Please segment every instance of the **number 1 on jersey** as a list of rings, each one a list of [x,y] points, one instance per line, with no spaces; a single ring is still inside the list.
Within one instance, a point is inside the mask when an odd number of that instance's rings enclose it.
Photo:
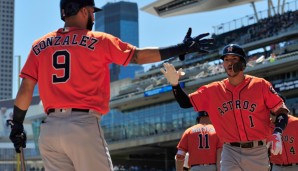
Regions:
[[[250,122],[250,126],[251,128],[254,127],[253,117],[250,115],[249,118]]]
[[[53,66],[56,70],[60,70],[63,69],[64,71],[64,75],[59,77],[58,76],[57,74],[53,74],[52,77],[52,82],[55,83],[62,83],[67,81],[70,77],[70,55],[68,51],[64,50],[60,51],[56,51],[53,55],[53,59],[52,61]],[[64,59],[63,62],[61,62],[57,59],[62,58]]]

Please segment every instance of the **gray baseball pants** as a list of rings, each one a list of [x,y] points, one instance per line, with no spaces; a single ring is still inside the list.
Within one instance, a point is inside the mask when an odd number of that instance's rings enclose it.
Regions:
[[[217,166],[215,165],[208,165],[206,166],[202,165],[198,165],[200,166],[195,166],[191,167],[190,171],[217,171]]]
[[[73,112],[69,109],[64,110],[56,109],[55,112],[49,114],[44,123],[42,123],[40,128],[39,147],[44,165],[46,171],[112,171],[113,169],[111,158],[104,138],[104,134],[99,124],[100,117],[95,111],[83,112]]]
[[[266,146],[260,146],[252,148],[245,148],[235,147],[224,143],[223,147],[221,159],[221,171],[268,171],[270,167],[267,148]]]

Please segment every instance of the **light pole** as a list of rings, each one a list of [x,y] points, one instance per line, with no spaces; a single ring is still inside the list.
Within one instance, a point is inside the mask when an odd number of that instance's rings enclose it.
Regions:
[[[21,65],[21,55],[16,55],[16,56],[18,59],[18,74],[17,72],[18,79],[18,90],[20,86],[20,77],[19,77]]]
[[[18,74],[17,72],[18,80],[18,90],[20,86],[20,76],[19,78],[21,63],[21,55],[16,55],[15,57],[19,58],[18,59]],[[21,158],[19,157],[21,157],[19,153],[17,153],[16,159],[17,157],[16,161],[17,159],[16,163],[17,161],[17,171],[20,171],[21,166],[20,168],[20,162]]]

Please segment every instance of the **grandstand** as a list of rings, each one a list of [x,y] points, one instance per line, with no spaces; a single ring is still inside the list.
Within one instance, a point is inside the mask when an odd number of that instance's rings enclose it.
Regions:
[[[171,92],[171,88],[161,74],[159,70],[161,65],[152,67],[149,71],[137,74],[135,79],[126,79],[111,83],[111,87],[112,96],[110,102],[111,110],[109,114],[103,117],[101,122],[113,161],[116,170],[149,170],[153,168],[156,170],[171,170],[174,166],[174,156],[176,152],[176,146],[184,130],[195,123],[196,113],[191,109],[181,109],[175,101]],[[228,43],[237,43],[243,46],[249,55],[248,62],[248,66],[244,73],[257,76],[263,77],[271,82],[277,91],[281,92],[287,99],[287,104],[294,116],[298,114],[298,68],[296,67],[298,63],[298,19],[297,0],[287,3],[291,7],[281,13],[261,18],[247,25],[219,34],[213,33],[212,37],[216,39],[216,48],[210,53],[206,55],[192,54],[187,55],[186,60],[182,62],[175,58],[173,58],[168,61],[178,68],[182,67],[187,74],[182,78],[184,88],[186,92],[192,92],[202,85],[209,83],[216,80],[220,80],[226,77],[219,56],[221,48]],[[45,116],[38,96],[35,96],[26,118],[26,123],[32,128],[31,141],[28,143],[36,144],[39,131],[39,125],[41,121]],[[13,148],[0,148],[0,170],[12,170],[15,166],[15,154]],[[33,146],[25,150],[25,157],[27,160],[27,171],[34,167],[43,168],[37,146]],[[0,106],[3,109],[7,108],[7,111],[1,110],[1,117],[8,117],[10,111],[14,100],[0,101]],[[7,135],[7,128],[3,128],[1,134],[0,140],[3,142],[8,142]]]

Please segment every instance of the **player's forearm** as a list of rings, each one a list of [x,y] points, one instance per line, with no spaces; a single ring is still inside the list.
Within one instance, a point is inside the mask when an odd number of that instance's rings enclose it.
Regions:
[[[176,171],[183,171],[184,160],[178,160],[176,159],[175,161]]]
[[[16,99],[14,103],[13,115],[13,119],[12,117],[14,123],[18,123],[22,124],[25,118],[27,111],[32,100],[32,96],[35,85],[35,82],[32,81],[24,78],[19,89]]]
[[[175,45],[161,48],[157,47],[138,48],[135,51],[133,56],[131,60],[131,63],[142,64],[152,63],[162,61],[179,55],[184,54],[187,52],[186,48],[181,44],[177,44],[179,45]]]
[[[19,89],[14,103],[18,108],[22,110],[26,110],[28,109],[30,105],[32,100],[32,96],[34,89],[36,83],[34,81],[27,79],[23,79],[23,80]]]
[[[142,49],[138,48],[136,49],[132,58],[130,62],[132,63],[141,64],[145,64],[157,62],[161,61],[161,58],[160,53],[158,47],[152,47],[150,48],[144,48]]]

